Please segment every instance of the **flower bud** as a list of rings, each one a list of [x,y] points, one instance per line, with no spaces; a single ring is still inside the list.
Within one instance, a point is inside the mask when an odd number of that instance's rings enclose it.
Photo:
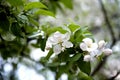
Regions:
[[[89,62],[91,60],[91,56],[89,55],[85,55],[84,57],[84,61]]]
[[[99,41],[98,45],[99,49],[100,49],[104,48],[106,44],[104,40],[100,40],[102,41]]]
[[[112,50],[108,48],[106,49],[103,50],[103,51],[106,56],[107,54],[107,56],[112,54]]]

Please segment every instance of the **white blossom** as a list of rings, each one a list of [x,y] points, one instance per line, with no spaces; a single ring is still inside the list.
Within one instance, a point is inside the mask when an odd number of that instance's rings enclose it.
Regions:
[[[54,45],[53,49],[54,53],[58,54],[61,53],[62,49],[61,45],[59,44],[55,45]]]
[[[63,47],[68,48],[73,47],[73,44],[69,41],[64,41],[62,44]]]
[[[54,34],[52,35],[48,38],[49,44],[50,42],[53,46],[53,50],[55,54],[56,52],[58,54],[62,52],[60,51],[63,51],[67,48],[73,47],[73,44],[69,41],[70,37],[70,33],[63,34],[58,31],[54,32],[56,33],[52,33]]]
[[[84,56],[84,61],[88,61],[87,62],[95,59],[95,57],[97,57],[101,55],[101,54],[108,55],[112,54],[112,50],[108,48],[106,48],[106,42],[104,40],[100,40],[98,43],[98,44],[92,41],[92,39],[88,38],[86,38],[82,40],[84,42],[80,43],[80,47],[83,51],[87,51],[87,55]]]
[[[80,45],[80,47],[83,51],[87,51],[90,52],[96,50],[98,47],[99,46],[95,43],[93,43],[92,39],[88,38],[84,38],[86,39],[83,39],[83,41]]]

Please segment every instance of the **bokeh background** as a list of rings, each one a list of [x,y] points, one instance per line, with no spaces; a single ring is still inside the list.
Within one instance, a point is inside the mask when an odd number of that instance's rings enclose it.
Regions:
[[[40,16],[39,19],[40,26],[41,25],[49,24],[52,26],[61,26],[67,24],[74,23],[78,24],[82,27],[88,26],[90,31],[93,35],[93,36],[96,41],[103,40],[107,41],[108,45],[107,46],[111,48],[113,50],[113,54],[108,57],[105,60],[102,66],[99,71],[95,74],[94,79],[97,80],[102,80],[104,79],[113,77],[114,78],[109,80],[120,80],[120,36],[120,0],[73,0],[72,2],[72,6],[66,6],[58,0],[53,0],[53,2],[56,1],[58,1],[60,7],[56,7],[55,10],[53,4],[49,4],[51,0],[39,0],[41,1],[47,5],[52,12],[53,10],[56,15],[56,18],[48,16],[49,17],[44,16]],[[46,68],[43,67],[39,62],[40,58],[47,55],[47,51],[43,52],[38,48],[33,48],[30,44],[35,42],[36,41],[31,41],[29,44],[30,52],[29,57],[32,59],[27,58],[19,59],[16,57],[11,58],[11,57],[6,60],[3,59],[1,55],[0,60],[0,80],[2,80],[2,76],[4,80],[47,80],[55,80],[55,73]],[[63,74],[59,80],[67,80],[67,75],[65,74]],[[92,62],[91,64],[95,69],[97,62]],[[37,0],[29,0],[32,1],[39,1]],[[70,4],[69,0],[67,0],[68,2],[68,4]],[[8,36],[6,37],[6,36],[3,38],[9,38]]]

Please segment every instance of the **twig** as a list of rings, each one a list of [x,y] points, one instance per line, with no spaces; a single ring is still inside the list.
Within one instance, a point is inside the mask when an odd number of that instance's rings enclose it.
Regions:
[[[116,75],[108,79],[105,80],[114,80],[120,73],[120,71],[118,71]]]
[[[101,11],[102,9],[103,14],[107,27],[110,32],[111,37],[112,39],[112,43],[110,47],[111,48],[115,45],[116,41],[115,35],[112,27],[109,21],[107,14],[107,12],[102,1],[103,0],[98,0],[101,6]],[[99,63],[98,64],[91,74],[91,76],[94,76],[102,67],[106,62],[106,61],[108,57],[109,56],[105,56],[101,62]]]
[[[91,74],[91,76],[94,76],[101,68],[105,63],[107,59],[107,56],[103,57],[103,60],[100,62],[98,64],[95,68]]]
[[[112,25],[110,23],[109,19],[107,15],[107,12],[102,1],[103,0],[98,0],[101,6],[101,11],[102,9],[103,14],[106,24],[111,36],[112,40],[111,48],[116,42],[115,33],[114,33]]]

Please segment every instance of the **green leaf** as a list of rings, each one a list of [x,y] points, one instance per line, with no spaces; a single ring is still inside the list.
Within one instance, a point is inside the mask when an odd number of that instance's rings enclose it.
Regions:
[[[80,26],[75,24],[70,24],[68,27],[71,31],[72,32],[76,31],[79,27],[80,29]]]
[[[92,78],[83,72],[79,72],[78,77],[79,79],[77,80],[94,80]]]
[[[42,38],[42,36],[40,36],[39,40],[38,38],[39,42],[38,44],[40,44],[40,47],[43,52],[45,49],[47,39],[46,38]]]
[[[65,51],[60,54],[58,56],[60,62],[64,62],[69,61],[69,53],[66,51]]]
[[[74,34],[74,38],[76,42],[81,42],[84,37],[82,32],[81,28],[77,30]]]
[[[46,10],[41,9],[37,11],[36,10],[35,15],[45,15],[55,17],[55,15],[51,12],[47,10]]]
[[[13,6],[19,6],[23,5],[23,1],[21,0],[6,0]]]
[[[38,27],[39,27],[39,23],[34,19],[29,17],[29,19],[30,23]]]
[[[53,53],[53,50],[52,47],[45,58],[48,60],[49,60],[49,59]]]
[[[6,15],[6,13],[2,12],[0,14],[0,28],[5,31],[8,31],[10,26],[10,23]]]
[[[47,7],[43,4],[40,2],[31,2],[27,4],[24,8],[26,10],[34,9],[35,8],[43,8],[47,9]]]
[[[82,56],[80,55],[82,54],[79,53],[75,54],[72,58],[71,56],[70,61],[75,61],[80,60],[78,59]]]
[[[19,26],[18,22],[13,22],[10,28],[11,31],[13,35],[17,36],[18,37],[23,37],[20,25]]]
[[[73,7],[73,5],[72,2],[73,4],[72,0],[60,0],[66,7],[72,9]]]
[[[60,65],[60,63],[58,62],[54,62],[52,63],[48,63],[47,66],[50,67],[56,67]]]
[[[78,65],[81,71],[89,75],[91,71],[91,67],[90,62],[87,62],[83,61],[82,57],[78,62]]]
[[[64,33],[68,32],[61,27],[52,27],[48,29],[46,33],[48,34],[46,35],[49,35],[57,31],[58,31],[64,34]]]

